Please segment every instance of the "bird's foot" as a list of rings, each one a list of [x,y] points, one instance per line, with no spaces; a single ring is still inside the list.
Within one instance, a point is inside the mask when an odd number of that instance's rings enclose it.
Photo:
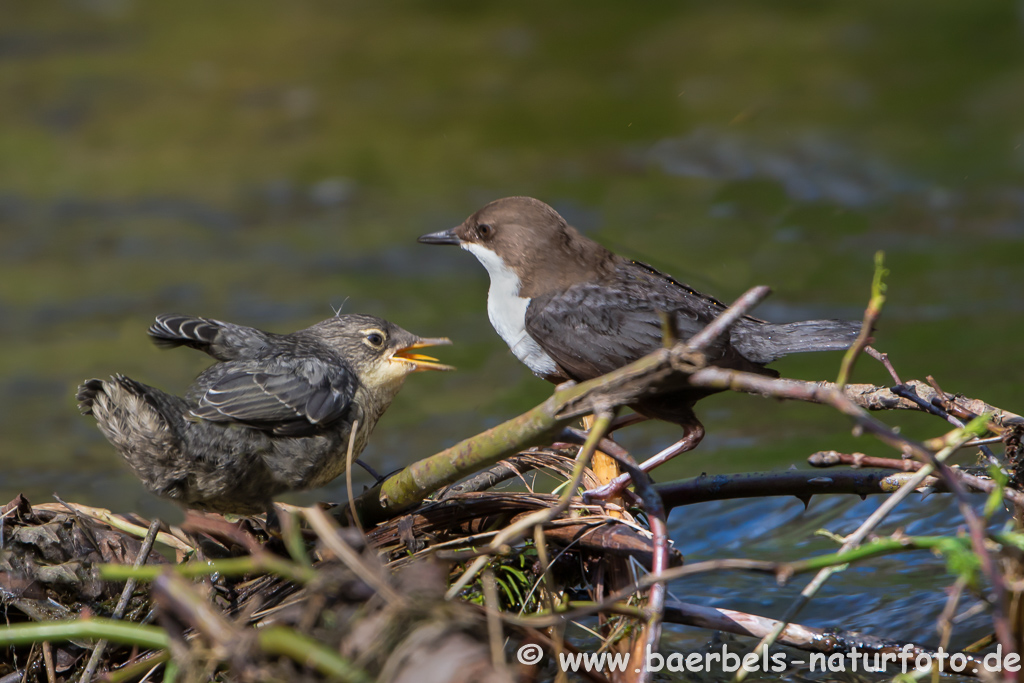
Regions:
[[[682,453],[693,449],[704,436],[704,429],[698,424],[682,439],[664,449],[639,465],[640,470],[648,472]],[[597,500],[607,500],[621,495],[631,482],[631,477],[627,472],[616,477],[606,484],[584,492],[583,497],[585,502]]]
[[[613,419],[607,431],[608,434],[623,428],[649,420],[650,418],[634,412],[623,415],[620,415]]]
[[[375,485],[378,484],[386,478],[377,473],[376,470],[361,460],[356,458],[355,463],[359,465],[371,475],[375,480]]]
[[[628,473],[620,475],[604,485],[583,492],[582,496],[585,504],[588,504],[599,501],[605,501],[622,496],[622,495],[631,482],[631,476]]]
[[[382,475],[378,474],[373,468],[361,460],[357,459],[355,462],[364,468],[374,479],[374,486],[378,485],[404,469],[405,468],[399,468],[388,473],[389,474]]]

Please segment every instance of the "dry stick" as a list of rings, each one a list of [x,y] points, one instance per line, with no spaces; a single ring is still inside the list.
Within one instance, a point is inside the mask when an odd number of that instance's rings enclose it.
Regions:
[[[608,484],[621,474],[617,461],[599,448],[594,452],[591,467],[601,486]],[[589,430],[593,424],[594,417],[591,415],[582,417],[582,424],[583,430]],[[621,495],[610,497],[609,502],[624,508],[625,506]],[[624,518],[624,510],[613,510],[608,514],[617,518]]]
[[[945,438],[929,441],[923,444],[909,440],[892,431],[889,427],[867,414],[863,410],[902,409],[921,410],[914,402],[895,396],[888,388],[865,385],[847,385],[840,393],[836,385],[826,382],[809,382],[787,379],[777,379],[755,374],[715,367],[707,367],[696,371],[689,377],[692,385],[734,390],[779,398],[831,405],[856,421],[859,427],[870,432],[889,446],[901,451],[906,449],[924,461],[931,457],[931,449],[937,450],[946,447]],[[1024,426],[1024,417],[972,399],[959,399],[986,414],[991,431]],[[994,483],[960,471],[957,476],[970,485],[989,493],[998,486]],[[1024,502],[1024,493],[1005,487],[1002,492],[1006,499],[1018,505]],[[919,382],[911,382],[920,393],[925,385]]]
[[[576,601],[573,608],[555,616],[562,619],[580,618],[604,611],[620,609],[621,601],[628,599],[637,591],[645,589],[658,581],[668,582],[703,573],[729,571],[748,571],[774,575],[779,582],[787,581],[794,575],[827,568],[841,568],[846,565],[879,556],[916,550],[927,550],[945,553],[962,550],[963,545],[955,539],[942,536],[894,536],[889,538],[877,539],[853,549],[831,553],[793,562],[778,562],[743,559],[725,559],[704,561],[668,569],[659,576],[648,574],[632,585],[606,597],[603,601],[582,606]],[[996,541],[1004,546],[1021,547],[1020,533],[1001,533],[996,535]],[[535,626],[547,622],[534,620],[528,622]]]
[[[832,389],[822,398],[856,420],[858,424],[873,432],[882,440],[898,447],[904,446],[915,452],[919,450],[925,452],[939,464],[958,448],[960,444],[975,436],[959,430],[949,436],[950,444],[939,453],[933,455],[922,446],[896,434],[866,414],[836,390]],[[936,465],[929,463],[918,471],[905,486],[886,499],[878,509],[852,534],[848,537],[839,552],[844,551],[856,546],[881,522],[896,505],[913,492],[920,483],[934,470]],[[779,627],[761,641],[754,651],[759,655],[774,642],[785,626],[806,604],[839,568],[830,567],[820,571],[804,589],[782,618]],[[993,605],[994,617],[1001,617],[998,606]],[[737,672],[736,680],[742,680],[745,676],[742,670]],[[1010,647],[1004,646],[1004,651],[1012,652],[1012,640]]]
[[[895,384],[899,385],[903,383],[889,359],[889,357],[887,353],[880,352],[871,346],[867,346],[864,350],[865,353],[882,363],[893,379]]]
[[[500,607],[499,605],[495,579],[493,573],[485,570],[483,577],[483,589],[485,600],[485,614],[490,646],[492,665],[496,671],[504,670],[506,666],[504,655],[502,626],[499,614]]]
[[[700,351],[723,334],[752,308],[765,299],[771,292],[770,287],[762,285],[752,288],[739,297],[727,310],[718,316],[710,323],[686,342],[687,347],[695,351]]]
[[[807,461],[812,466],[818,468],[828,468],[840,465],[847,465],[857,468],[867,467],[893,469],[903,471],[917,471],[924,463],[915,460],[888,458],[869,456],[862,453],[845,454],[834,450],[816,452],[808,457]]]
[[[526,516],[502,530],[493,538],[487,549],[488,553],[502,553],[508,544],[518,539],[534,526],[546,524],[569,508],[571,500],[580,484],[594,452],[604,436],[618,409],[598,409],[594,411],[595,420],[585,443],[576,459],[572,481],[567,485],[555,506],[539,510]],[[490,554],[483,554],[475,559],[460,577],[448,590],[445,597],[449,600],[454,599],[462,590],[490,560]]]
[[[918,396],[909,388],[903,385],[898,385],[892,388],[894,394],[912,401],[919,405],[924,412],[929,412],[940,417],[956,427],[962,428],[966,425],[961,419],[949,413],[944,409],[936,404],[934,398],[930,401],[926,401]],[[991,465],[1001,466],[994,453],[985,445],[979,443],[978,447]],[[933,389],[945,399],[945,395],[934,381],[930,374],[927,378],[932,383]]]
[[[884,442],[898,449],[907,449],[917,457],[930,461],[930,466],[921,469],[912,481],[922,478],[937,468],[950,488],[957,496],[959,505],[971,532],[972,544],[981,561],[983,571],[992,584],[996,599],[993,605],[993,620],[1005,652],[1014,652],[1011,630],[1005,616],[1005,589],[1001,579],[996,572],[990,556],[984,545],[984,529],[966,500],[966,493],[958,480],[942,462],[952,451],[948,447],[943,449],[941,459],[922,445],[892,432],[888,427],[869,416],[845,396],[834,389],[824,391],[818,396],[819,400],[832,405],[855,420],[862,427],[873,433]],[[720,383],[724,376],[710,377],[716,374],[717,368],[710,368],[696,372],[690,381],[699,385],[702,379],[712,379]],[[804,591],[812,596],[827,577],[820,575]],[[733,387],[744,382],[743,378],[733,378],[727,382]],[[794,608],[800,609],[806,601],[802,593],[801,600],[794,604]],[[961,431],[961,438],[957,439],[957,447],[967,439]]]
[[[950,590],[950,593],[945,606],[940,616],[937,621],[937,630],[940,634],[940,647],[947,648],[951,637],[953,625],[953,620],[963,592],[967,585],[967,580],[964,576],[959,576]]]
[[[666,606],[671,622],[760,638],[779,626],[779,621],[757,615],[721,608],[717,608],[674,601],[669,601]],[[825,650],[825,646],[831,633],[799,624],[787,624],[779,639],[779,643],[805,650]]]
[[[315,506],[302,509],[303,513],[313,530],[323,542],[326,547],[341,561],[354,571],[362,580],[370,586],[388,602],[401,604],[405,602],[404,598],[399,594],[382,578],[378,569],[369,565],[353,548],[340,537],[338,525],[322,510]]]
[[[936,652],[907,643],[902,644],[885,639],[869,637],[854,633],[813,628],[799,624],[788,624],[779,639],[779,643],[806,651],[825,653],[848,653],[851,645],[860,653],[882,653],[905,652],[908,659],[914,659],[919,654],[928,654],[935,660]],[[779,625],[776,620],[753,614],[674,601],[669,601],[666,606],[666,620],[674,623],[761,638]],[[977,676],[977,672],[984,672],[983,664],[980,657],[975,657],[961,651],[966,656],[968,664],[961,676]],[[949,656],[956,653],[946,650]]]
[[[521,415],[414,464],[358,497],[356,506],[364,525],[379,523],[414,507],[433,491],[519,452],[522,448],[543,443],[576,418],[596,410],[595,405],[625,405],[656,392],[656,385],[668,391],[685,385],[683,378],[689,373],[700,374],[701,381],[714,383],[716,387],[822,404],[821,393],[834,384],[787,379],[772,379],[748,373],[741,381],[737,379],[744,374],[715,374],[718,368],[697,369],[697,360],[685,346],[678,345],[672,349],[659,349],[631,364],[601,377],[573,386],[559,388],[543,403]],[[867,384],[849,384],[842,389],[847,398],[868,410],[921,410],[915,403],[894,395],[888,388]],[[975,414],[989,413],[996,433],[1024,426],[1024,417],[976,399],[957,397],[956,405]],[[935,395],[934,389],[921,382],[909,381],[924,398]]]
[[[349,503],[349,508],[355,525],[362,535],[366,534],[361,522],[355,506],[355,499],[353,491],[352,471],[353,459],[353,454],[355,439],[359,424],[359,420],[354,420],[350,431],[350,435],[346,458],[346,486]]]
[[[43,641],[42,645],[42,649],[44,664],[46,671],[48,683],[56,683],[56,674],[53,659],[51,642],[47,641]]]
[[[658,492],[654,486],[649,475],[643,471],[626,450],[613,442],[604,441],[602,446],[607,453],[618,461],[624,470],[630,475],[647,515],[652,538],[652,558],[650,591],[648,597],[645,649],[641,656],[646,657],[646,652],[656,652],[660,640],[661,627],[665,598],[667,592],[665,581],[659,578],[669,567],[670,561],[667,525],[667,512]],[[644,666],[636,680],[640,683],[648,681],[650,672]]]
[[[543,597],[549,611],[554,613],[556,609],[555,599],[556,591],[551,569],[551,563],[547,548],[543,526],[538,525],[533,527],[534,546],[537,552],[538,560],[543,568],[542,578],[546,589]],[[561,659],[563,655],[565,630],[564,623],[554,625],[551,635],[556,658]],[[566,672],[559,666],[556,673],[556,683],[564,683],[568,681]],[[592,457],[598,455],[596,448]]]
[[[138,569],[147,561],[161,524],[160,520],[154,519],[151,523],[133,565],[133,569]],[[98,668],[108,642],[100,639],[96,644],[85,669],[80,679],[80,683],[89,683]],[[112,619],[119,620],[123,615],[137,584],[137,579],[129,578],[126,582],[119,600],[112,614]]]
[[[908,474],[887,469],[845,469],[825,474],[814,470],[791,470],[700,476],[678,481],[654,484],[667,509],[711,501],[774,496],[793,496],[807,504],[814,495],[833,494],[875,495],[892,493],[906,484]],[[935,485],[938,490],[944,490],[941,481],[931,476],[924,485]]]
[[[63,505],[46,503],[33,505],[33,509],[47,511],[63,511],[69,507],[86,516],[102,522],[111,527],[143,539],[147,534],[147,528],[128,522],[124,517],[115,514],[108,509],[92,507],[76,503],[65,503]],[[158,532],[156,542],[183,552],[191,552],[195,548],[167,532]]]
[[[104,683],[122,683],[126,681],[134,681],[143,676],[142,681],[151,673],[155,671],[158,666],[170,660],[171,656],[169,650],[159,650],[138,656],[132,661],[115,670],[106,673]]]
[[[979,558],[983,574],[988,578],[995,598],[992,603],[993,626],[1006,654],[1015,653],[1013,633],[1008,614],[1009,608],[1005,584],[985,543],[987,534],[983,523],[971,506],[962,483],[943,462],[949,454],[948,447],[942,451],[947,454],[941,459],[921,444],[897,434],[880,422],[871,418],[860,408],[836,391],[834,401],[830,403],[871,431],[883,441],[897,448],[909,450],[913,455],[929,463],[939,474],[956,497],[960,511],[968,526],[974,552]],[[987,430],[988,416],[973,419],[966,429],[975,437],[980,436],[982,432]],[[1008,681],[1014,678],[1009,670],[1002,672]],[[957,447],[968,439],[954,437],[958,442]]]

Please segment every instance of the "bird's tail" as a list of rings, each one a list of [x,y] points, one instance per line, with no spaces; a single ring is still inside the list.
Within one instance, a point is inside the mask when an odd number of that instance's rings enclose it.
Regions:
[[[182,400],[119,374],[106,381],[97,379],[88,380],[79,387],[76,397],[82,414],[94,416],[100,429],[109,441],[131,462],[130,455],[141,450],[151,450],[169,452],[177,449],[179,438],[177,425],[188,406]]]
[[[794,353],[837,350],[844,350],[850,347],[856,339],[861,329],[861,321],[837,320],[812,320],[789,323],[777,324],[770,323],[753,325],[736,326],[731,336],[732,344],[749,360],[759,363],[769,363],[781,357]]]

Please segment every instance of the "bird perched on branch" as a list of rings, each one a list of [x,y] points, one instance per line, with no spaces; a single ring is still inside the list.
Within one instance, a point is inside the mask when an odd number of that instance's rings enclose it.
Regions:
[[[393,400],[408,374],[418,371],[454,369],[412,350],[451,342],[444,338],[421,338],[385,320],[369,315],[339,315],[292,334],[276,334],[210,319],[176,315],[160,315],[148,331],[156,345],[164,347],[186,346],[206,352],[219,362],[201,373],[182,399],[118,374],[107,381],[92,379],[80,386],[77,396],[83,414],[95,416],[100,429],[150,491],[190,508],[224,513],[255,514],[268,509],[273,495],[325,485],[344,471],[351,436],[353,458],[362,451],[375,424]]]
[[[518,359],[539,376],[552,382],[590,380],[628,364],[663,346],[663,322],[667,322],[681,341],[691,338],[727,308],[723,303],[682,283],[648,265],[619,256],[577,232],[549,205],[530,197],[510,197],[491,202],[455,228],[421,236],[420,243],[457,245],[472,253],[488,271],[490,279],[487,308],[490,322]],[[704,351],[712,365],[778,376],[764,365],[790,353],[847,349],[857,337],[861,325],[858,321],[820,320],[776,324],[745,316]],[[693,410],[695,402],[716,390],[688,387],[638,400],[632,408],[643,416],[679,424],[685,430],[683,439],[645,463],[645,470],[697,445],[705,433]]]

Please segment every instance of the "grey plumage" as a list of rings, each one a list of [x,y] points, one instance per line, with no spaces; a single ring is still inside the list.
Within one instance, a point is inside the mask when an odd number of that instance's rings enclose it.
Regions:
[[[186,506],[218,512],[253,514],[267,509],[272,497],[285,491],[320,487],[342,473],[353,424],[359,421],[352,454],[361,453],[377,421],[390,404],[408,374],[417,370],[450,368],[409,350],[449,342],[445,339],[423,339],[387,321],[367,315],[340,315],[293,334],[276,334],[210,319],[162,314],[148,332],[159,347],[187,346],[203,351],[219,361],[198,376],[183,399],[117,374],[107,381],[92,379],[81,385],[77,397],[83,414],[95,416],[99,427],[150,491]]]

